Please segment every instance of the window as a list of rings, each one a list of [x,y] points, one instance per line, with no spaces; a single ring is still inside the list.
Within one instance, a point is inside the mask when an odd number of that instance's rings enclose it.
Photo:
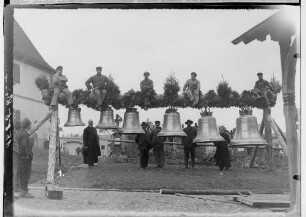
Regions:
[[[17,83],[19,84],[20,82],[20,66],[19,64],[15,64],[14,62],[13,67],[13,78],[14,84]]]

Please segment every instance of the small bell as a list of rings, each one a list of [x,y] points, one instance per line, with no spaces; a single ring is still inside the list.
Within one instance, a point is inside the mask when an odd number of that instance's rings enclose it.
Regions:
[[[233,146],[246,146],[263,145],[267,145],[267,141],[261,136],[258,130],[258,126],[256,117],[251,115],[243,115],[236,119],[236,130],[234,138],[231,142],[232,147]]]
[[[86,125],[82,122],[80,114],[81,109],[79,108],[77,109],[69,109],[68,114],[68,119],[64,126],[67,127],[81,126],[85,126]]]
[[[107,109],[109,110],[101,111],[100,116],[100,120],[97,126],[95,127],[98,129],[116,129],[119,127],[115,124],[113,116],[113,110],[111,109]]]
[[[124,118],[122,130],[122,134],[141,134],[145,133],[141,127],[140,128],[139,119],[139,113],[136,111],[126,111],[124,115]]]
[[[180,118],[180,114],[177,112],[170,112],[172,113],[168,113],[164,114],[164,118],[163,127],[160,133],[158,133],[158,136],[167,137],[184,137],[188,135],[182,130]]]
[[[219,135],[218,128],[217,130],[216,120],[214,117],[210,116],[202,116],[198,121],[198,128],[197,137],[192,141],[195,143],[208,143],[218,141],[224,141],[223,137]]]

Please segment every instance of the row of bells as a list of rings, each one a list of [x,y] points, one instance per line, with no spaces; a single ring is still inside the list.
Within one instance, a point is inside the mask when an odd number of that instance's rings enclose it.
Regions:
[[[258,126],[256,117],[249,115],[243,115],[236,119],[236,130],[234,138],[231,142],[231,145],[238,146],[268,145],[267,144],[266,140],[263,139],[258,130]],[[197,136],[193,142],[196,143],[209,143],[219,141],[224,141],[223,137],[219,135],[215,118],[211,116],[203,116],[198,121],[198,129]],[[163,127],[161,131],[157,136],[168,137],[183,137],[187,136],[181,127],[180,114],[176,112],[177,113],[166,113],[164,116],[164,120]],[[130,112],[125,112],[122,130],[122,134],[140,134],[144,133],[139,123],[139,113],[136,111],[128,111]],[[114,119],[113,110],[101,111],[99,124],[95,128],[102,129],[116,129],[119,127],[115,124]],[[80,115],[80,110],[69,110],[68,119],[67,123],[63,126],[67,127],[78,126],[82,126],[86,125],[82,122]]]

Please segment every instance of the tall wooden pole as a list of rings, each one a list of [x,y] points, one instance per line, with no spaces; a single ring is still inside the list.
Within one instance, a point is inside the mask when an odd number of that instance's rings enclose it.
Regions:
[[[55,184],[54,177],[55,168],[56,154],[56,147],[58,123],[58,110],[56,109],[52,111],[51,118],[50,138],[49,147],[49,157],[48,164],[47,183],[50,184]]]
[[[266,151],[267,164],[269,168],[269,169],[273,169],[273,158],[272,141],[272,132],[270,122],[268,120],[267,116],[271,114],[271,110],[267,108],[265,108],[264,111],[264,116],[265,134],[265,138],[267,142]]]
[[[297,140],[296,117],[295,93],[295,89],[296,59],[294,58],[297,48],[297,40],[295,40],[291,47],[291,39],[288,35],[279,41],[281,58],[282,74],[282,87],[284,106],[284,111],[287,137],[288,155],[289,178],[290,188],[290,192],[291,212],[295,215],[300,215],[301,206],[300,201],[300,181],[293,179],[294,175],[300,175],[300,149]]]

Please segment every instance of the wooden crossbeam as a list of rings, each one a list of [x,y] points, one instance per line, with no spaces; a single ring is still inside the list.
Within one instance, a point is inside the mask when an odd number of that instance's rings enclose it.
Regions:
[[[29,132],[29,134],[30,136],[34,134],[39,128],[41,126],[47,121],[48,121],[52,114],[52,112],[47,113],[40,121],[39,121],[35,124]]]

